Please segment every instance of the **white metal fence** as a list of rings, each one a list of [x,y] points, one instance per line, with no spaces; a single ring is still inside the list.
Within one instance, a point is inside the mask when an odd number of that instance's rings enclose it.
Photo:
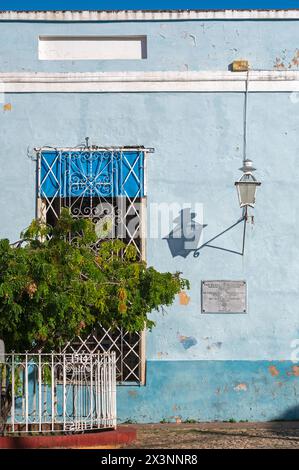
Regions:
[[[0,362],[1,392],[1,403],[3,408],[8,402],[10,409],[7,427],[7,432],[29,432],[80,431],[116,427],[116,363],[115,352],[101,354],[97,353],[85,354],[59,354],[55,353],[47,354],[40,353],[34,354],[27,353],[21,354],[14,353],[5,355],[5,361]]]

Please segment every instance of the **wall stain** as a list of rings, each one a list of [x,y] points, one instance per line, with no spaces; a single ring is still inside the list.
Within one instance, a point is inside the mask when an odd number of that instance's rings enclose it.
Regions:
[[[269,366],[268,371],[269,369],[270,374],[274,377],[279,375],[279,372],[275,366],[273,365],[274,366]]]
[[[212,343],[212,344],[207,346],[207,350],[218,349],[220,349],[222,346],[222,342],[214,342],[216,343]]]
[[[11,103],[7,103],[3,105],[3,110],[6,111],[11,111],[12,109],[12,105]]]
[[[164,356],[168,356],[168,354],[169,353],[160,351],[156,353],[158,354],[157,355],[158,359],[162,359]]]
[[[180,406],[179,406],[175,404],[174,404],[172,408],[173,411],[175,412],[180,410]]]
[[[135,390],[129,390],[128,393],[131,397],[136,397],[137,395],[137,391]]]

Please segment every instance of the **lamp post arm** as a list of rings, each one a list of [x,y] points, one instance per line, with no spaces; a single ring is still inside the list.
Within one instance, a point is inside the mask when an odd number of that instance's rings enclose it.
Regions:
[[[206,246],[209,246],[210,243],[224,234],[239,224],[244,221],[243,239],[242,248],[242,254],[243,256],[245,245],[245,232],[246,228],[247,212],[247,207],[244,212],[242,217],[236,222],[232,225],[206,242],[196,249],[195,248],[193,256],[198,258],[200,250]]]

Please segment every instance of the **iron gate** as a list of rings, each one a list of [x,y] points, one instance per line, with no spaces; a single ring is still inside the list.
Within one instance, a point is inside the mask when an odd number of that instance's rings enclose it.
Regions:
[[[8,432],[19,432],[80,431],[116,427],[116,365],[115,352],[102,354],[44,354],[40,353],[34,354],[6,354],[4,362],[0,362],[1,382],[1,402],[4,407],[5,399],[11,402],[11,410],[8,422]]]

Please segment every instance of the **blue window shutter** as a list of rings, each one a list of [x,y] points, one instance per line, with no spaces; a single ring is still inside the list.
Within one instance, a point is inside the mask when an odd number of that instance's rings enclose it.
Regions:
[[[104,151],[75,151],[69,152],[48,150],[41,152],[40,189],[40,198],[67,197],[115,197],[120,196],[132,198],[144,196],[144,151],[131,150],[118,152]]]
[[[40,181],[40,197],[42,198],[46,197],[50,198],[55,197],[61,197],[61,160],[58,152],[42,152],[41,156]]]
[[[136,197],[144,197],[144,152],[128,151],[126,152],[122,152],[121,158],[114,160],[114,168],[117,169],[116,174],[119,175],[115,179],[116,186],[114,191],[116,196],[126,196],[131,198]]]

